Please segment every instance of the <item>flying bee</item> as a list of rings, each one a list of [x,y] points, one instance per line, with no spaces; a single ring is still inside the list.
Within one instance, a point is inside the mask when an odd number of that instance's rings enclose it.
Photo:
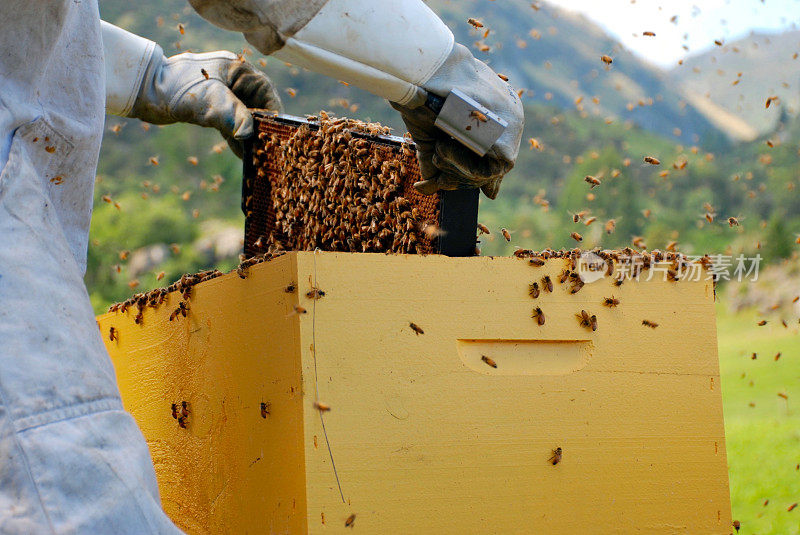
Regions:
[[[765,326],[767,324],[767,320],[761,320],[756,324],[759,326]]]
[[[201,68],[201,73],[206,80],[210,80],[208,79],[210,78],[208,72],[203,68]]]
[[[601,55],[601,61],[608,66],[609,64],[610,66],[613,62],[613,58],[607,55]]]
[[[478,222],[477,226],[480,233],[490,235],[491,233],[488,227]]]
[[[615,298],[612,296],[613,297],[608,297],[604,298],[604,300],[603,304],[608,307],[615,307],[619,305],[620,304],[620,300]]]
[[[616,220],[614,219],[609,219],[605,224],[605,231],[607,234],[611,234],[615,231],[616,227]]]
[[[534,298],[538,298],[540,294],[539,286],[537,282],[534,282],[529,285],[529,293],[530,297]]]
[[[771,96],[766,99],[766,101],[765,108],[769,108],[773,102],[777,102],[779,99],[779,97],[777,96]]]
[[[580,242],[584,239],[583,238],[580,234],[576,232],[572,232],[570,236],[575,240],[579,242]]]
[[[547,460],[553,465],[555,465],[559,463],[562,459],[563,451],[561,447],[557,447],[556,449],[552,450],[552,456]]]
[[[588,210],[585,210],[572,214],[572,218],[574,223],[578,223],[582,218],[588,214]]]
[[[503,74],[499,73],[498,72],[498,77],[502,80],[506,82],[510,81],[509,80],[509,77]]]
[[[417,335],[424,334],[424,330],[413,322],[412,321],[409,325],[409,326]]]
[[[346,519],[345,526],[346,527],[353,527],[356,516],[356,514],[352,514]]]
[[[545,317],[540,307],[537,307],[533,310],[532,317],[536,319],[539,326],[543,326],[545,323]]]
[[[655,37],[656,34],[654,32],[650,31],[644,31],[643,34],[645,36],[651,37]]]
[[[661,161],[656,158],[651,156],[645,156],[644,158],[644,162],[653,165],[660,165]]]
[[[642,320],[642,325],[649,327],[653,329],[657,328],[659,324],[648,320]]]
[[[734,217],[729,217],[727,221],[728,221],[728,223],[731,228],[735,226],[740,226],[740,223],[738,218]]]
[[[705,216],[705,218],[709,223],[713,223],[715,218],[715,216],[716,214],[712,212],[706,212],[704,216]]]
[[[468,23],[475,28],[480,28],[484,27],[484,24],[480,21],[474,18],[468,18]]]
[[[315,401],[314,403],[314,407],[321,412],[326,412],[331,410],[330,406],[324,403],[319,401]]]
[[[549,275],[547,275],[542,278],[542,286],[544,290],[548,292],[552,292],[553,290],[553,284],[551,279]]]
[[[509,231],[505,228],[501,228],[501,232],[504,238],[507,242],[510,242],[511,240],[511,236]]]
[[[595,222],[598,219],[595,217],[589,217],[584,221],[585,226],[588,226]]]
[[[493,368],[497,368],[497,363],[491,358],[487,356],[483,355],[482,354],[481,359],[481,360],[489,366]]]
[[[593,189],[601,184],[601,183],[600,179],[590,175],[586,175],[584,181],[591,185],[591,189]]]

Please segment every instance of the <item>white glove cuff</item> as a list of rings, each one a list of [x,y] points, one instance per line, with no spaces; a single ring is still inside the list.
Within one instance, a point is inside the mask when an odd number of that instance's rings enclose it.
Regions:
[[[101,20],[101,25],[106,75],[106,111],[111,114],[125,116],[129,114],[141,87],[144,74],[157,46],[154,42],[128,32]]]
[[[279,59],[352,84],[398,104],[407,105],[416,97],[424,94],[420,88],[442,65],[454,46],[454,37],[448,27],[420,0],[329,0],[321,10],[299,31],[286,39],[285,47],[272,54]]]

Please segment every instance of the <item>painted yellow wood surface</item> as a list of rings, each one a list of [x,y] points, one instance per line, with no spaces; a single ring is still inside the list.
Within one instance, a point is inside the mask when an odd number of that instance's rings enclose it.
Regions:
[[[191,533],[367,533],[730,533],[730,510],[712,288],[710,281],[628,281],[616,288],[607,278],[587,285],[574,296],[555,280],[566,261],[553,259],[537,269],[516,258],[457,258],[309,252],[290,254],[250,268],[247,280],[232,274],[195,286],[188,317],[168,321],[179,295],[156,311],[146,310],[142,326],[133,324],[135,312],[107,314],[98,319],[117,372],[124,403],[139,423],[151,449],[165,509],[179,526]],[[527,285],[548,273],[555,281],[554,292],[531,299]],[[170,404],[188,400],[190,411],[186,430],[172,418]],[[582,328],[575,316],[582,308],[598,316],[597,332]],[[541,327],[530,316],[533,306],[541,306],[547,322]],[[563,448],[562,461],[555,466],[548,462],[555,447]],[[326,293],[318,301],[305,296],[314,285]],[[617,308],[602,307],[604,296],[621,299]],[[106,335],[113,325],[120,339],[111,343]],[[660,324],[655,330],[641,325],[643,318]],[[413,322],[425,331],[417,335],[408,325]],[[262,418],[261,403],[269,403],[269,414]],[[297,283],[297,293],[284,292],[290,283]],[[480,358],[484,355],[497,363],[494,369]],[[331,406],[322,414],[314,402]]]

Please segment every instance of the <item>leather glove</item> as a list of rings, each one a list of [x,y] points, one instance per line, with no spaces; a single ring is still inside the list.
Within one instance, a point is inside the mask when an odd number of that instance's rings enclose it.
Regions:
[[[415,184],[416,189],[425,194],[432,194],[441,189],[446,190],[479,187],[491,199],[496,198],[503,176],[513,167],[518,155],[524,124],[523,108],[519,98],[513,88],[482,62],[474,58],[466,47],[456,43],[450,55],[445,62],[424,85],[425,90],[444,97],[453,89],[457,88],[508,122],[506,131],[482,158],[434,125],[436,115],[428,108],[415,102],[404,106],[392,102],[393,107],[399,111],[408,130],[417,145],[422,181]]]
[[[248,108],[260,108],[278,111],[282,110],[282,103],[270,79],[263,73],[233,53],[223,51],[199,54],[185,53],[166,58],[158,46],[152,56],[144,74],[142,84],[131,109],[127,116],[155,124],[166,124],[185,122],[218,129],[237,156],[242,157],[244,140],[254,134],[253,120]]]
[[[488,67],[474,58],[467,48],[454,43],[453,34],[422,0],[296,0],[188,0],[202,16],[221,27],[242,32],[247,40],[263,53],[272,54],[279,59],[347,82],[387,99],[400,111],[408,129],[417,144],[422,178],[417,188],[424,193],[464,187],[481,187],[490,198],[496,197],[503,175],[512,168],[519,152],[524,120],[522,106],[517,94]],[[455,87],[509,122],[506,131],[485,156],[479,157],[434,126],[435,116],[424,105],[428,92],[445,98]]]

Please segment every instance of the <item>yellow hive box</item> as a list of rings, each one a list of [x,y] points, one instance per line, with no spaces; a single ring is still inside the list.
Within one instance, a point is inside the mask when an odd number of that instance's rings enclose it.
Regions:
[[[140,326],[133,322],[137,310],[100,316],[99,325],[116,368],[123,400],[148,439],[166,512],[188,533],[376,533],[534,533],[541,534],[640,533],[730,534],[730,506],[716,340],[713,287],[710,281],[629,281],[616,288],[608,278],[589,284],[573,296],[556,280],[567,261],[554,258],[538,269],[517,258],[462,258],[297,252],[249,268],[247,279],[231,274],[194,286],[188,316],[168,320],[182,298],[175,292],[158,310],[146,309]],[[555,290],[531,299],[528,285],[549,273]],[[597,316],[597,332],[581,326],[575,315],[583,309]],[[540,306],[547,320],[542,327],[530,316],[533,306]],[[604,297],[620,299],[616,309],[602,306]],[[550,462],[556,447],[563,451],[559,464]],[[318,300],[306,295],[315,287],[325,293]],[[659,325],[654,329],[641,325],[644,318]],[[119,339],[108,340],[112,325]]]

